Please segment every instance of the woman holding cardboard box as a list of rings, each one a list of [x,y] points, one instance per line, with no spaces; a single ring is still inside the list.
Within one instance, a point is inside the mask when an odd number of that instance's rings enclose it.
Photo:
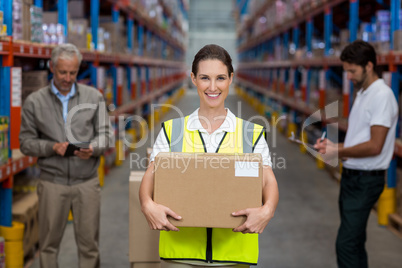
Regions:
[[[231,57],[224,48],[216,45],[207,45],[198,52],[193,61],[191,77],[200,98],[200,108],[187,117],[170,120],[163,123],[163,128],[159,134],[153,148],[149,166],[143,178],[140,190],[140,198],[142,209],[151,229],[161,230],[159,252],[165,268],[208,267],[212,266],[227,267],[246,267],[257,264],[258,258],[258,234],[262,233],[269,221],[273,218],[279,197],[277,182],[271,167],[272,165],[263,127],[236,117],[224,104],[234,76]],[[261,153],[263,161],[262,207],[250,208],[232,213],[233,217],[246,216],[246,221],[235,229],[211,228],[200,228],[184,227],[179,229],[169,222],[168,216],[180,221],[181,217],[169,208],[153,201],[154,173],[154,158],[160,152],[170,152]]]

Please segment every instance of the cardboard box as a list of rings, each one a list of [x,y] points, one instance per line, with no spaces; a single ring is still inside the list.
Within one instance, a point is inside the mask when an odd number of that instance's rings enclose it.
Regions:
[[[154,198],[155,202],[167,206],[183,218],[179,221],[170,219],[175,226],[198,227],[233,228],[240,226],[245,221],[246,217],[233,217],[231,213],[239,210],[262,206],[262,159],[260,154],[225,154],[203,153],[159,153],[155,159],[155,171]]]
[[[132,263],[134,262],[130,263],[130,268],[159,268],[161,267],[161,263],[159,262],[151,262],[143,263],[145,262],[139,263]]]
[[[71,18],[84,18],[85,16],[85,8],[84,1],[80,0],[72,0],[68,1],[68,13],[69,13]]]
[[[151,230],[144,215],[142,214],[139,199],[139,188],[145,172],[142,171],[131,172],[129,183],[129,261],[137,264],[131,267],[155,267],[153,266],[147,266],[149,262],[153,265],[159,264],[160,260],[159,253],[159,231]],[[142,266],[138,263],[147,263]]]

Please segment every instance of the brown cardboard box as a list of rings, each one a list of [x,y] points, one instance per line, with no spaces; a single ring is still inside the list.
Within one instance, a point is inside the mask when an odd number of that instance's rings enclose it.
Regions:
[[[144,263],[146,262],[137,263],[131,262],[130,264],[130,268],[160,268],[161,266],[160,262],[148,262]]]
[[[24,102],[27,96],[33,92],[38,90],[48,85],[49,84],[48,77],[48,71],[46,70],[41,70],[39,71],[30,71],[22,72],[22,89],[21,96],[22,102]]]
[[[402,49],[402,30],[397,30],[393,32],[393,49],[396,51],[401,51]]]
[[[130,264],[130,268],[159,268],[161,267],[161,263],[159,262],[131,262]]]
[[[159,231],[151,230],[143,214],[142,215],[139,199],[139,189],[142,178],[144,174],[144,171],[137,171],[135,172],[131,172],[129,184],[129,261],[136,263],[134,267],[158,267],[156,266],[147,266],[150,265],[155,265],[160,262],[159,253]],[[142,266],[137,263],[147,263]]]
[[[31,0],[25,0],[23,1],[22,10],[22,15],[23,21],[22,19],[23,27],[23,40],[27,41],[31,41],[31,14],[30,9],[33,3],[33,1]]]
[[[237,154],[185,153],[159,153],[155,159],[155,173],[154,196],[155,202],[165,205],[181,216],[183,220],[177,221],[171,218],[171,222],[176,226],[199,227],[234,228],[245,222],[245,217],[233,217],[230,213],[243,209],[261,206],[262,198],[262,159],[260,154]]]
[[[84,18],[85,16],[85,8],[84,1],[82,0],[72,0],[68,1],[68,13],[69,13],[71,18]]]
[[[23,248],[24,256],[28,255],[34,247],[38,242],[39,238],[38,231],[39,233],[38,224],[38,198],[36,192],[31,192],[33,193],[24,194],[24,196],[13,203],[12,210],[12,217],[13,221],[20,222],[24,224],[24,229]]]

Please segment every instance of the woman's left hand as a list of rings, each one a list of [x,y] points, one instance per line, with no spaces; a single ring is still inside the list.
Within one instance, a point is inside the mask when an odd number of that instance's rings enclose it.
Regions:
[[[232,216],[246,216],[247,218],[243,224],[238,227],[233,229],[234,232],[251,233],[256,233],[261,234],[271,219],[273,218],[274,214],[272,210],[263,206],[258,208],[250,208],[232,213]]]

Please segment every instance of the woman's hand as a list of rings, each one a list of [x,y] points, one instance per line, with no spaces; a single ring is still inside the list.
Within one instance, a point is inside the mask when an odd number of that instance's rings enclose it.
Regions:
[[[178,215],[170,209],[167,207],[156,203],[152,201],[151,201],[146,204],[146,205],[142,207],[142,211],[146,218],[148,222],[149,226],[152,230],[178,231],[179,231],[179,229],[169,222],[168,218],[167,217],[169,216],[177,220],[183,219],[182,218],[182,217]]]
[[[242,232],[243,234],[248,233],[256,233],[261,234],[269,222],[274,216],[274,212],[268,208],[263,206],[258,208],[250,208],[232,213],[232,215],[236,217],[239,216],[246,216],[247,218],[243,224],[238,227],[233,229],[234,232]]]

